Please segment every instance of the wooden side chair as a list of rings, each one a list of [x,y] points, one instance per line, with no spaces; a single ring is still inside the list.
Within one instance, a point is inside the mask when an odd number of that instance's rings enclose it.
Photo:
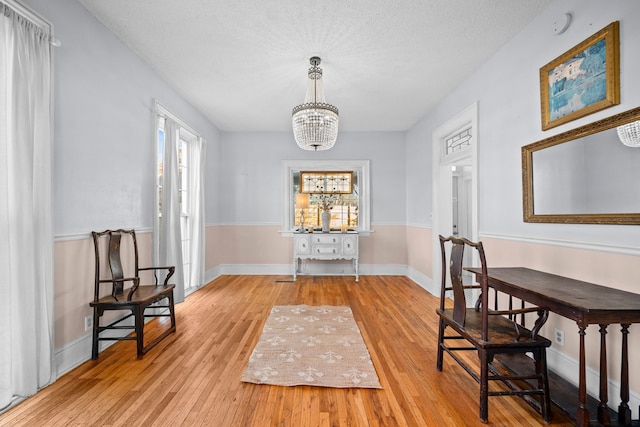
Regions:
[[[537,334],[548,318],[548,310],[536,307],[505,310],[489,309],[488,304],[489,292],[486,261],[482,243],[473,243],[466,239],[439,236],[442,256],[442,277],[440,307],[436,310],[439,317],[437,360],[437,369],[442,372],[444,352],[448,354],[480,385],[479,419],[483,422],[488,422],[488,396],[520,395],[540,412],[545,422],[550,422],[551,416],[546,354],[546,348],[550,346],[551,341]],[[480,285],[464,284],[462,279],[464,254],[470,254],[477,251],[483,274],[476,278]],[[533,311],[538,315],[531,331],[515,320]],[[479,359],[479,368],[464,361],[459,352],[476,352]],[[481,293],[474,306],[468,307],[466,298],[471,289],[479,289]],[[518,371],[509,368],[509,360],[513,363],[514,359],[520,362]],[[489,387],[489,382],[501,382],[508,387]]]
[[[167,283],[174,272],[175,266],[139,268],[138,248],[135,230],[118,229],[92,233],[95,251],[95,272],[94,299],[90,304],[93,309],[93,326],[92,359],[98,359],[99,341],[137,340],[137,357],[140,358],[163,339],[176,330],[173,289],[175,285]],[[145,345],[144,338],[145,318],[170,317],[170,326],[150,342]],[[101,319],[105,311],[122,310],[130,312],[124,316],[105,321],[106,325],[101,325]],[[152,270],[155,283],[151,285],[141,285],[140,271]],[[158,273],[163,271],[166,275],[162,283],[159,283]],[[121,336],[122,330],[133,330],[132,334]],[[120,332],[117,334],[101,334],[108,330]],[[127,320],[132,318],[133,322]]]

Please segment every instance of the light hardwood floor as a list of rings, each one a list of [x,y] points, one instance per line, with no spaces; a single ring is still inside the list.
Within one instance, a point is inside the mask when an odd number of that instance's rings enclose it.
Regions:
[[[177,332],[152,349],[141,361],[136,359],[134,341],[118,342],[101,353],[98,361],[88,361],[60,378],[56,382],[0,416],[0,426],[147,426],[467,426],[482,425],[478,419],[478,385],[445,354],[444,372],[438,372],[435,367],[437,333],[436,298],[404,276],[363,276],[357,284],[352,277],[300,277],[294,284],[289,276],[222,276],[189,297],[177,307]],[[338,389],[314,387],[283,387],[242,383],[240,378],[272,306],[290,304],[327,305],[347,305],[351,307],[375,366],[383,389]],[[540,416],[518,397],[494,397],[489,400],[489,426],[545,426]],[[573,426],[568,418],[555,410],[552,425]]]

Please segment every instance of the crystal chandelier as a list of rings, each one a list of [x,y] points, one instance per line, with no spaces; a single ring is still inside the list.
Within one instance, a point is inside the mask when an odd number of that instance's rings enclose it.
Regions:
[[[299,105],[293,108],[292,121],[294,136],[299,147],[306,150],[317,151],[326,150],[332,148],[337,138],[339,117],[338,116],[338,108],[325,102],[324,90],[322,80],[322,70],[319,66],[321,59],[315,56],[310,58],[311,67],[308,72],[309,80],[304,104]]]
[[[617,131],[620,141],[625,145],[631,147],[640,147],[640,121],[636,121],[631,123],[630,123],[617,127]]]

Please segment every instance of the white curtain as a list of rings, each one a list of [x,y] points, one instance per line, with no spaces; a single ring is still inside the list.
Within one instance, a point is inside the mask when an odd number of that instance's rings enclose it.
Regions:
[[[51,71],[49,33],[18,14],[6,4],[0,3],[0,409],[22,398],[35,394],[37,390],[55,380],[53,325],[53,256],[52,199]]]
[[[192,195],[190,208],[191,218],[190,254],[192,254],[192,261],[190,273],[189,283],[198,287],[202,285],[204,281],[204,243],[205,239],[204,232],[204,177],[205,165],[206,141],[201,138],[197,138],[197,141],[193,142],[189,150],[190,157],[189,164],[191,165],[189,179],[189,186]]]
[[[161,221],[159,248],[159,260],[161,265],[175,265],[175,273],[171,280],[176,286],[174,292],[175,303],[184,301],[184,278],[182,250],[181,225],[181,209],[179,199],[179,183],[178,154],[177,150],[179,126],[170,118],[166,118],[164,128],[164,138],[163,171]]]

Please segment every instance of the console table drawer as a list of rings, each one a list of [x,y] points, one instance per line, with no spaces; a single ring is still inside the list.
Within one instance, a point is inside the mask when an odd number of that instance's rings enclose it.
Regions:
[[[340,237],[328,235],[315,235],[311,237],[314,244],[334,244],[339,243],[342,239],[340,235]]]
[[[339,252],[339,248],[335,246],[314,246],[313,251],[315,254],[324,255],[331,255],[338,254]]]

